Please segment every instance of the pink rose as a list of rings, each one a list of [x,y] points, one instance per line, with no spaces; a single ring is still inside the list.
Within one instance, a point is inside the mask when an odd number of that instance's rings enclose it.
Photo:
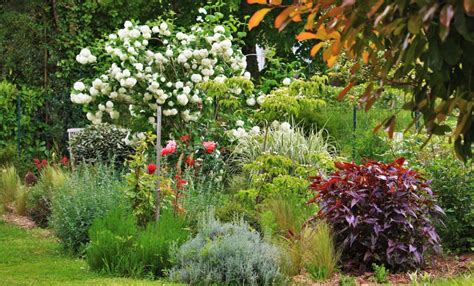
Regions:
[[[215,149],[217,144],[215,142],[211,141],[207,141],[202,143],[206,151],[206,153],[210,154],[210,153],[214,152]]]
[[[169,140],[171,141],[168,141],[167,145],[162,149],[161,154],[163,156],[167,156],[167,155],[175,153],[177,148],[176,149],[177,145],[176,142],[173,140]]]

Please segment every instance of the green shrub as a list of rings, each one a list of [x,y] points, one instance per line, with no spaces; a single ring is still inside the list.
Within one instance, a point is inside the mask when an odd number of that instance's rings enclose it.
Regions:
[[[0,165],[10,162],[11,163],[16,156],[16,148],[15,143],[17,142],[18,130],[18,115],[17,108],[18,104],[17,99],[20,99],[21,103],[20,138],[20,142],[22,149],[26,154],[31,155],[39,151],[37,147],[45,142],[40,140],[38,134],[42,134],[41,130],[44,126],[37,121],[40,109],[44,102],[45,95],[44,91],[23,86],[19,88],[15,85],[7,81],[0,81],[0,120],[1,124],[0,133]]]
[[[192,227],[193,231],[196,231],[199,220],[201,214],[208,211],[210,206],[219,206],[219,215],[222,215],[224,220],[231,220],[234,218],[234,214],[239,213],[239,215],[244,208],[237,202],[230,200],[228,195],[224,194],[221,190],[209,189],[200,189],[186,186],[186,195],[182,199],[182,203],[183,207],[186,211],[186,217],[188,224]]]
[[[382,156],[389,148],[389,144],[383,139],[387,137],[381,129],[379,132],[373,132],[374,128],[395,113],[397,113],[397,122],[395,131],[402,133],[412,120],[411,111],[402,110],[398,107],[394,109],[391,107],[372,107],[369,111],[359,110],[357,112],[356,132],[353,132],[353,107],[347,104],[333,103],[321,111],[321,115],[325,120],[325,124],[321,127],[326,129],[331,136],[336,142],[342,155],[349,157],[355,156],[353,160],[359,163],[365,158],[380,160],[386,159]],[[355,152],[353,153],[353,147]]]
[[[251,230],[243,220],[232,223],[222,223],[215,219],[213,212],[211,212],[200,220],[199,231],[195,238],[188,241],[177,250],[175,259],[177,263],[169,273],[172,280],[193,284],[235,284],[266,285],[282,283],[283,276],[279,271],[280,253],[276,247],[262,241],[258,232]]]
[[[454,252],[464,252],[474,250],[474,170],[471,163],[465,165],[452,156],[444,154],[446,156],[435,156],[423,166],[427,177],[432,179],[432,190],[437,199],[440,206],[445,212],[444,225],[439,225],[438,230],[444,247]]]
[[[51,213],[51,204],[53,195],[61,188],[62,188],[68,177],[68,176],[62,169],[48,165],[42,170],[37,184],[30,189],[27,198],[26,206],[27,208],[27,213],[38,226],[45,227],[48,225]]]
[[[459,253],[474,250],[474,172],[473,161],[470,161],[465,164],[457,159],[447,138],[433,137],[424,148],[420,148],[429,137],[425,134],[414,134],[406,136],[402,142],[391,142],[392,145],[391,156],[403,156],[425,177],[431,180],[431,189],[440,206],[446,214],[443,218],[443,223],[437,225],[437,230],[441,238],[444,249],[452,252]]]
[[[74,172],[66,181],[64,185],[53,195],[52,208],[51,224],[57,236],[66,250],[70,251],[75,254],[81,254],[85,245],[89,242],[88,230],[95,219],[102,217],[111,209],[116,207],[125,201],[122,191],[124,183],[116,173],[109,167],[101,165],[93,167],[84,165]]]
[[[170,250],[174,247],[183,243],[189,238],[189,232],[186,228],[185,219],[177,215],[173,214],[171,210],[162,211],[159,222],[150,223],[144,231],[139,231],[136,242],[137,246],[133,251],[133,255],[131,257],[134,265],[142,265],[141,276],[150,277],[161,277],[165,275],[165,271],[172,267],[172,256]]]
[[[86,260],[91,270],[126,276],[131,276],[137,270],[130,267],[130,250],[133,246],[134,238],[138,232],[136,219],[127,209],[119,207],[110,211],[105,217],[95,220],[89,230],[90,243],[86,249]]]
[[[378,133],[374,133],[373,128],[368,130],[357,129],[354,135],[353,142],[354,140],[354,156],[353,161],[358,162],[362,162],[365,160],[384,160],[384,155],[390,147],[385,138],[388,137],[382,132]],[[349,146],[346,145],[347,150]],[[351,148],[352,153],[352,145]]]
[[[238,218],[242,219],[248,223],[250,227],[260,232],[262,229],[260,222],[258,218],[259,214],[254,204],[246,204],[239,200],[234,197],[229,197],[221,204],[213,204],[215,207],[216,217],[222,222],[227,222],[229,223],[234,221]],[[205,209],[205,210],[209,210],[209,206]]]
[[[145,230],[142,230],[138,227],[136,218],[132,215],[130,210],[123,208],[112,209],[105,217],[96,220],[92,225],[89,231],[90,243],[86,250],[86,259],[88,264],[92,270],[123,276],[154,278],[163,276],[166,270],[171,267],[170,252],[171,245],[179,245],[187,239],[188,235],[184,221],[181,217],[175,216],[170,211],[164,211],[160,217],[160,221],[149,224]]]
[[[127,138],[128,130],[116,127],[110,124],[102,123],[104,124],[91,125],[74,135],[70,141],[70,146],[75,162],[85,162],[90,163],[103,162],[108,163],[112,158],[119,166],[123,163],[133,151],[132,147],[126,144],[125,139]]]
[[[5,166],[15,161],[17,153],[16,146],[13,144],[9,144],[4,147],[0,147],[0,166]]]
[[[21,187],[21,183],[15,168],[12,166],[0,169],[0,202],[2,210],[3,211],[13,210],[14,204],[15,201]]]
[[[257,157],[254,162],[244,165],[244,170],[248,172],[249,184],[249,189],[242,190],[238,192],[239,196],[248,198],[258,203],[264,201],[266,198],[273,197],[299,196],[304,203],[309,199],[309,192],[308,187],[310,183],[306,178],[311,175],[316,174],[316,170],[304,165],[298,165],[289,158],[279,155],[265,154]]]

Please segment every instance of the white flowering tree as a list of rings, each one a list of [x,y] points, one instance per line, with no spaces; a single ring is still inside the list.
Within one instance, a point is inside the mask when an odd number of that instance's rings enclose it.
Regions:
[[[233,42],[233,36],[222,26],[211,27],[200,22],[192,27],[189,33],[178,31],[169,23],[165,22],[140,25],[127,21],[122,29],[110,35],[104,46],[104,50],[108,58],[106,62],[108,66],[105,73],[98,74],[96,78],[86,79],[75,83],[71,96],[72,102],[84,105],[89,120],[95,124],[102,122],[105,116],[112,120],[127,114],[136,119],[145,119],[152,125],[156,125],[155,111],[161,105],[164,117],[178,117],[185,121],[196,121],[200,117],[203,104],[212,100],[200,92],[196,85],[200,83],[214,80],[219,81],[238,75],[249,77],[248,73],[244,74],[246,63],[245,57]],[[82,64],[96,63],[97,59],[88,48],[84,48],[77,57],[77,61]]]
[[[82,49],[76,60],[82,65],[93,64],[97,75],[92,78],[83,79],[75,83],[71,95],[71,102],[82,105],[87,114],[87,118],[95,125],[104,121],[113,121],[125,116],[137,122],[156,128],[158,134],[157,145],[157,166],[160,162],[161,138],[161,115],[174,121],[178,120],[186,122],[199,120],[206,105],[212,103],[212,99],[201,92],[197,85],[211,81],[222,82],[231,77],[242,76],[249,80],[250,74],[245,72],[246,58],[234,43],[231,31],[220,25],[213,25],[205,22],[202,17],[198,17],[197,23],[188,30],[174,27],[171,21],[157,21],[142,25],[127,20],[123,28],[110,35],[105,42],[101,41],[93,50],[97,57],[87,48]],[[159,216],[159,181],[157,187],[157,219]],[[203,16],[207,13],[205,9],[199,9]],[[239,95],[240,91],[236,89],[235,93]],[[156,168],[158,176],[160,168]]]

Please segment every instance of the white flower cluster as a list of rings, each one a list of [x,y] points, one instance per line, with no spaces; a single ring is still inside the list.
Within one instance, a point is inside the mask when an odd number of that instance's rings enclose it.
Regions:
[[[244,126],[245,122],[241,120],[237,120],[235,124],[237,128],[227,131],[228,136],[229,136],[231,141],[237,141],[245,137],[250,136],[256,136],[261,134],[261,130],[259,126],[254,126],[248,130],[246,130]]]
[[[253,137],[258,136],[263,134],[259,126],[254,126],[247,130],[244,127],[244,122],[239,119],[236,123],[237,128],[227,131],[227,135],[228,135],[231,141],[239,141],[248,137]],[[294,130],[290,123],[286,122],[279,122],[275,120],[271,124],[271,129],[278,130],[285,133],[290,133],[294,132]]]
[[[111,58],[113,63],[109,66],[106,73],[95,78],[75,83],[71,96],[71,102],[87,105],[87,118],[94,123],[101,123],[104,114],[108,114],[111,119],[119,118],[121,112],[127,112],[133,117],[145,117],[153,126],[156,121],[154,116],[157,107],[162,106],[164,116],[179,116],[185,121],[195,121],[199,119],[203,104],[212,101],[195,88],[198,83],[212,80],[223,81],[227,78],[241,75],[250,79],[250,73],[244,73],[247,64],[245,56],[233,46],[231,34],[222,26],[217,26],[210,29],[198,24],[192,27],[190,33],[174,32],[171,24],[164,22],[141,26],[126,20],[123,28],[110,35],[105,45],[105,51]],[[95,63],[96,59],[87,49],[83,49],[76,59],[81,63]],[[253,106],[257,100],[253,97],[246,102]],[[235,94],[241,94],[241,90],[235,90]],[[204,9],[200,14],[205,14]]]
[[[285,78],[282,83],[284,84],[282,85],[289,86],[290,85],[292,81],[291,80],[290,78]]]
[[[85,64],[97,62],[96,61],[97,58],[94,55],[93,56],[90,50],[86,48],[85,48],[80,51],[80,53],[76,56],[76,60],[81,64]]]

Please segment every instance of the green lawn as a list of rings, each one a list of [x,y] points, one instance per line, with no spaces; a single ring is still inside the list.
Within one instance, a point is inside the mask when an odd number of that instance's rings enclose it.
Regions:
[[[430,285],[437,286],[474,286],[474,278],[473,274],[467,274],[462,276],[450,279],[437,280]]]
[[[39,229],[26,231],[13,226],[0,222],[0,285],[179,285],[167,282],[159,281],[136,280],[132,279],[107,277],[94,272],[88,271],[86,263],[82,260],[73,258],[62,254],[59,245],[53,238],[49,237],[46,231]],[[466,275],[456,278],[444,280],[438,280],[431,284],[437,286],[449,286],[454,285],[465,286],[474,285],[474,275]]]
[[[54,239],[46,237],[48,232],[38,229],[26,231],[10,225],[0,222],[0,285],[178,285],[159,281],[153,281],[118,278],[107,277],[87,270],[87,265],[83,260],[71,258],[62,254],[58,243]]]

